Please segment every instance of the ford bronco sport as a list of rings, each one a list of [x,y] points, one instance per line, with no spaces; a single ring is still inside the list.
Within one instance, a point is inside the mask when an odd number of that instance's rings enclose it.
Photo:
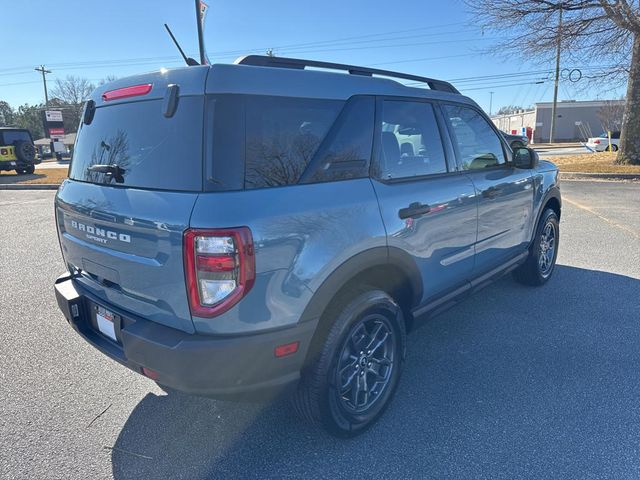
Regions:
[[[56,225],[67,272],[55,282],[56,301],[70,324],[89,343],[113,359],[167,387],[197,395],[224,397],[288,392],[298,413],[340,437],[360,434],[380,416],[396,390],[405,358],[406,334],[416,322],[442,310],[509,271],[525,284],[542,285],[552,276],[558,248],[561,207],[557,168],[526,148],[514,152],[478,105],[444,81],[354,66],[274,57],[248,56],[231,65],[196,66],[121,79],[97,88],[85,108],[68,177],[55,198]],[[430,88],[413,88],[391,78],[423,83]]]
[[[40,163],[40,160],[36,158],[36,151],[31,134],[27,129],[7,127],[0,127],[0,171],[7,170],[14,170],[19,174],[27,173],[32,174],[35,170],[35,165]]]

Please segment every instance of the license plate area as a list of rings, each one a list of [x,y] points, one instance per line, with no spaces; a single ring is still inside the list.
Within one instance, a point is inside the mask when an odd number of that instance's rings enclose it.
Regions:
[[[121,317],[108,309],[100,305],[92,303],[91,306],[92,313],[91,318],[92,327],[105,337],[114,342],[119,343],[119,332],[121,324]]]

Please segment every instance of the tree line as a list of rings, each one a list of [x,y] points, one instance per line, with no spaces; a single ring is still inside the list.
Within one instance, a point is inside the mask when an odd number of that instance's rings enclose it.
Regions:
[[[26,103],[15,108],[0,98],[0,126],[9,126],[29,129],[35,140],[45,136],[42,118],[42,113],[45,109],[62,110],[65,133],[72,133],[77,131],[85,101],[97,86],[85,78],[74,76],[68,76],[63,79],[56,79],[50,94],[50,98],[48,108],[44,103],[32,104]],[[114,80],[113,75],[99,81],[98,85]]]

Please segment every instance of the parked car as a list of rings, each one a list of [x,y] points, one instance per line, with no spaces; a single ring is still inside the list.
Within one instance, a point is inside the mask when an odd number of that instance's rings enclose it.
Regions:
[[[35,172],[35,165],[41,163],[41,159],[37,158],[36,151],[31,134],[27,129],[8,127],[0,127],[0,171],[7,170],[15,170],[17,174],[22,174],[26,173],[31,174]]]
[[[527,136],[511,134],[506,133],[501,131],[502,134],[510,146],[513,151],[517,150],[518,148],[522,148],[528,146],[529,140]]]
[[[552,276],[558,248],[561,205],[557,168],[526,147],[513,151],[479,106],[445,81],[360,67],[275,57],[248,56],[231,65],[196,66],[116,80],[98,88],[86,105],[70,170],[55,198],[56,225],[67,272],[54,282],[58,304],[71,326],[102,353],[161,385],[192,394],[224,398],[288,393],[296,412],[338,436],[356,436],[374,423],[388,406],[398,384],[405,359],[406,335],[417,323],[509,272],[526,285],[542,285]],[[376,74],[425,82],[431,89],[412,88]]]
[[[609,137],[607,132],[603,132],[602,134],[597,137],[589,138],[586,145],[589,149],[600,152],[605,151],[616,151],[619,149],[620,135],[620,131],[611,132],[611,145],[609,145]]]

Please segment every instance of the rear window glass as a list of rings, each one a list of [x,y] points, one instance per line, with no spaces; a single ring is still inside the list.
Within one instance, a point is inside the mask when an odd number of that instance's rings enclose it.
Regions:
[[[31,142],[32,140],[29,133],[23,130],[8,130],[6,131],[0,131],[0,143],[3,145],[11,145],[15,142],[21,140]]]
[[[260,188],[296,184],[305,170],[344,105],[343,101],[313,99],[253,96],[246,99],[246,119],[245,188]]]
[[[202,190],[202,143],[203,97],[181,97],[175,114],[170,119],[163,116],[161,99],[118,104],[97,108],[92,122],[88,125],[82,124],[77,139],[70,171],[70,178],[87,182],[155,189],[198,191]],[[97,171],[96,165],[118,166],[122,181],[117,182],[114,175]]]

